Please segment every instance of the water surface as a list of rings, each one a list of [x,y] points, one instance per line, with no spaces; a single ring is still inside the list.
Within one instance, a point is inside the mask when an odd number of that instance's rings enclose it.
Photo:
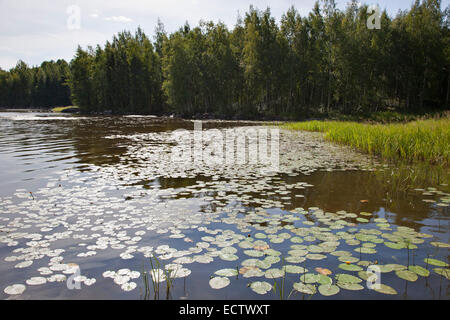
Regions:
[[[317,274],[315,267],[327,268],[333,273],[329,276],[336,285],[336,274],[349,274],[361,278],[360,272],[342,270],[340,265],[348,260],[365,271],[368,265],[389,266],[380,276],[381,283],[393,288],[397,294],[384,294],[367,288],[365,280],[361,279],[362,290],[341,289],[335,296],[324,296],[319,291],[311,296],[292,289],[295,283],[300,283],[302,273],[286,273],[284,298],[301,299],[449,299],[449,280],[435,270],[438,266],[428,264],[424,259],[431,258],[448,265],[449,222],[448,211],[449,195],[446,175],[437,182],[431,182],[405,190],[392,174],[392,167],[383,167],[378,161],[348,148],[327,143],[316,133],[281,131],[280,136],[280,171],[272,174],[263,173],[260,166],[247,163],[218,166],[210,166],[193,162],[171,163],[169,155],[175,143],[172,139],[174,129],[194,129],[194,122],[150,117],[91,117],[38,113],[0,113],[0,299],[155,299],[152,283],[146,288],[142,272],[150,270],[149,259],[155,257],[170,268],[180,268],[168,298],[177,299],[280,299],[280,293],[271,290],[264,294],[255,293],[250,286],[257,281],[280,285],[282,277],[273,279],[269,271],[293,265],[307,269],[306,273]],[[221,289],[211,289],[210,280],[218,276],[215,272],[225,268],[246,271],[243,266],[255,273],[228,276],[229,284]],[[239,127],[262,129],[258,123],[211,121],[203,123],[203,130],[228,130]],[[418,264],[431,273],[427,276],[419,275],[415,281],[405,280],[395,272],[393,265],[399,270]],[[2,290],[14,284],[23,284],[27,288],[21,295],[9,295]],[[80,269],[80,290],[67,285],[75,270]],[[410,240],[411,249],[389,247],[386,243],[403,243]],[[160,299],[166,299],[166,281],[160,283]],[[32,278],[45,283],[39,285],[27,284]]]

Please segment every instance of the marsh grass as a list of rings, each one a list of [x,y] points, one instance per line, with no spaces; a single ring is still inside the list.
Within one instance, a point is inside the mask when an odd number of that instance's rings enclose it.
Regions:
[[[153,300],[160,300],[160,287],[161,282],[165,282],[166,294],[166,301],[171,297],[171,290],[173,287],[174,277],[173,270],[167,270],[164,267],[156,257],[152,257],[154,258],[150,258],[150,271],[146,271],[143,265],[143,273],[142,271],[145,292],[143,298],[145,300],[151,299],[151,292],[153,292]],[[160,274],[159,270],[163,270],[163,275]],[[151,281],[151,287],[149,286]],[[162,276],[162,279],[159,277]]]
[[[330,121],[312,121],[283,124],[281,127],[286,129],[311,131],[324,133],[327,140],[353,147],[359,150],[370,154],[379,156],[386,160],[403,161],[408,163],[417,162],[426,162],[430,164],[436,164],[447,167],[449,159],[450,129],[450,122],[448,118],[437,119],[419,120],[406,123],[372,124],[352,122]]]

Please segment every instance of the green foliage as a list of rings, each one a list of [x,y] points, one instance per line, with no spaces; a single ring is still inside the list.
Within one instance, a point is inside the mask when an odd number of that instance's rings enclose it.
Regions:
[[[368,124],[352,122],[328,121],[313,121],[287,124],[283,127],[290,129],[323,132],[328,140],[351,146],[368,153],[382,156],[384,158],[392,160],[421,161],[426,161],[433,164],[439,164],[443,166],[447,166],[449,161],[450,125],[448,118],[438,119],[420,120],[407,123],[373,124]]]
[[[66,83],[70,73],[68,62],[62,60],[55,61],[45,61],[38,67],[30,68],[24,61],[19,61],[16,66],[8,72],[0,70],[0,106],[14,108],[40,107],[61,106],[70,104],[70,90]]]
[[[127,32],[122,32],[113,38],[112,42],[107,42],[103,50],[99,45],[95,51],[91,48],[86,51],[79,47],[75,56],[70,65],[71,70],[70,85],[73,101],[85,112],[97,112],[109,110],[113,113],[138,113],[142,114],[159,113],[163,110],[163,98],[161,89],[162,83],[162,78],[160,66],[160,59],[151,42],[139,27],[134,36]]]
[[[356,0],[351,1],[344,11],[337,9],[334,0],[321,0],[308,15],[302,17],[294,7],[289,8],[277,24],[269,9],[262,11],[251,6],[243,18],[239,17],[233,30],[229,30],[224,24],[201,21],[197,27],[192,28],[187,24],[168,36],[159,20],[153,44],[140,28],[132,35],[124,30],[102,47],[78,49],[70,65],[69,81],[72,101],[86,112],[141,113],[159,114],[169,112],[184,116],[193,116],[206,113],[228,118],[302,119],[319,116],[331,117],[337,114],[354,117],[374,113],[392,119],[396,112],[404,114],[433,109],[447,110],[449,106],[450,88],[450,55],[449,8],[442,12],[440,0],[416,0],[410,10],[400,12],[393,18],[384,11],[381,15],[381,29],[369,30],[366,24],[369,14],[367,5],[359,6]],[[9,72],[0,71],[0,105],[28,106],[35,104],[55,104],[53,90],[62,98],[68,92],[63,90],[68,74],[68,68],[58,61],[58,72],[52,64],[30,69],[22,62]],[[394,113],[383,115],[383,111]]]

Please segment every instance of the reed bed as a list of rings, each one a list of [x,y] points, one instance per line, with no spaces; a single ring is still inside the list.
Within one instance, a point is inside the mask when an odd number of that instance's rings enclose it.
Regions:
[[[327,121],[313,121],[290,123],[283,124],[282,127],[288,129],[321,132],[325,133],[325,138],[330,141],[347,145],[354,147],[361,151],[380,156],[385,159],[412,162],[425,162],[447,167],[449,159],[450,129],[450,122],[449,118],[439,119],[419,120],[406,123],[374,124],[359,123],[355,122]]]

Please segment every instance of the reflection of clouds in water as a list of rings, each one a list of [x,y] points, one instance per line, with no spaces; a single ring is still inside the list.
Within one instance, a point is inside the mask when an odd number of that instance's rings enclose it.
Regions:
[[[359,228],[355,221],[369,221],[372,217],[366,216],[362,219],[356,214],[342,210],[334,213],[315,208],[299,208],[268,214],[267,208],[283,208],[292,202],[291,191],[314,187],[306,182],[287,183],[278,176],[261,175],[258,165],[245,164],[222,167],[207,166],[188,163],[182,166],[171,163],[170,156],[173,144],[170,140],[171,132],[155,132],[145,134],[107,136],[111,139],[124,138],[131,141],[117,163],[101,166],[89,165],[90,171],[64,170],[48,180],[47,186],[33,192],[33,199],[25,189],[17,189],[13,197],[2,198],[0,204],[0,242],[7,246],[1,257],[4,270],[11,271],[15,266],[25,271],[26,277],[19,284],[48,286],[44,282],[58,281],[71,273],[74,263],[80,266],[83,275],[78,278],[87,292],[107,285],[104,278],[112,278],[112,290],[135,291],[137,279],[143,276],[130,269],[111,267],[112,263],[128,265],[135,269],[140,268],[139,259],[156,257],[172,270],[177,271],[173,277],[188,277],[203,265],[215,263],[218,270],[223,261],[233,261],[246,267],[246,277],[264,276],[270,280],[285,273],[278,265],[282,255],[287,262],[303,264],[308,259],[308,265],[331,256],[343,247],[339,254],[356,264],[361,263],[359,254],[373,255],[386,239],[396,244],[405,236],[419,245],[429,236],[409,228],[393,228],[386,219],[378,218],[370,221],[381,225],[370,225],[372,229]],[[321,169],[334,170],[347,170],[370,167],[370,160],[359,154],[325,142],[317,134],[284,132],[280,133],[280,171],[290,176],[309,174]],[[194,178],[187,186],[163,188],[159,184],[142,186],[138,183],[155,179],[176,179],[180,177]],[[224,288],[228,286],[228,280],[217,278],[210,284],[212,288]],[[251,288],[261,295],[268,291],[268,285],[261,283]],[[154,275],[159,281],[165,274],[162,266]],[[1,285],[4,289],[11,284],[7,278],[2,278]],[[291,272],[306,271],[297,267],[288,267]],[[95,269],[101,269],[102,277],[92,275]],[[370,246],[359,247],[362,241],[371,242]],[[26,289],[23,297],[36,297],[29,294]],[[288,243],[289,251],[281,249]],[[220,223],[222,227],[216,228],[215,223]],[[198,176],[207,177],[206,182]],[[255,230],[259,233],[249,237]],[[14,289],[9,287],[5,294]]]

